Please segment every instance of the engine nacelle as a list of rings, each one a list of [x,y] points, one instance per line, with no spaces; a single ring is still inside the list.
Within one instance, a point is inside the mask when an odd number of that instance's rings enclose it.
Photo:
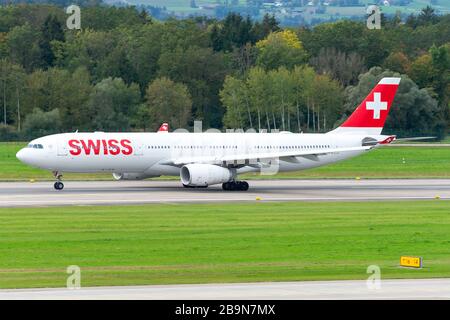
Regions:
[[[157,176],[140,173],[113,173],[113,178],[116,180],[142,180],[148,178],[155,177]]]
[[[233,172],[226,168],[214,165],[206,164],[189,164],[182,167],[180,171],[180,175],[181,181],[184,185],[189,186],[206,186],[223,183],[230,181],[233,177]]]

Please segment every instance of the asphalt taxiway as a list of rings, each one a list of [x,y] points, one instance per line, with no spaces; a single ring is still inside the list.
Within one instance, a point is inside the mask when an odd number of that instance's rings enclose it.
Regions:
[[[101,299],[117,299],[124,300],[129,299],[140,300],[144,299],[155,300],[191,300],[204,299],[213,300],[217,299],[224,300],[261,300],[268,299],[273,300],[282,299],[286,300],[293,299],[297,300],[310,299],[450,299],[450,279],[406,279],[404,280],[382,280],[378,283],[364,280],[281,282],[217,284],[171,285],[137,286],[115,287],[97,287],[74,289],[61,288],[57,289],[26,289],[0,290],[0,300],[25,299],[29,300],[52,299],[64,300],[71,299],[86,299],[90,300]]]
[[[223,191],[220,185],[202,189],[182,188],[180,181],[153,181],[149,180],[141,181],[66,181],[64,190],[53,190],[53,182],[0,182],[0,207],[54,206],[73,205],[113,205],[184,202],[189,203],[251,201],[359,201],[396,200],[450,199],[450,179],[427,179],[349,180],[257,180],[249,181],[250,187],[249,191]]]

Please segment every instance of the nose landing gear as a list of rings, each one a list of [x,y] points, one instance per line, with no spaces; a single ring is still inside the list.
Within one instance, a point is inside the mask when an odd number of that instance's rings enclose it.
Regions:
[[[222,184],[222,189],[228,191],[247,191],[249,188],[249,184],[245,181],[231,181]]]
[[[57,190],[62,190],[64,188],[64,184],[62,182],[58,181],[54,183],[54,188]]]
[[[54,171],[53,173],[54,177],[58,180],[54,183],[54,189],[58,190],[62,190],[64,188],[64,184],[61,182],[62,176],[58,171]]]

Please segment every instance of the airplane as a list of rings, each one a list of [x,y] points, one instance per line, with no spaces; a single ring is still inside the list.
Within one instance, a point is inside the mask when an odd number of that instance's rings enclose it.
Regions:
[[[240,174],[252,172],[266,173],[302,170],[326,165],[354,157],[370,150],[393,142],[397,137],[381,134],[384,125],[400,82],[400,78],[388,77],[381,79],[378,83],[347,119],[337,128],[326,133],[293,133],[289,132],[269,133],[254,132],[212,133],[167,132],[165,124],[157,132],[151,133],[140,132],[116,133],[97,132],[85,133],[78,132],[55,134],[35,139],[17,153],[16,157],[25,164],[51,171],[55,178],[54,188],[61,191],[64,187],[61,173],[70,172],[86,173],[111,172],[115,180],[138,180],[166,175],[179,176],[183,187],[207,187],[213,185],[222,184],[222,189],[229,191],[234,190],[245,191],[249,189],[249,183],[237,179]]]

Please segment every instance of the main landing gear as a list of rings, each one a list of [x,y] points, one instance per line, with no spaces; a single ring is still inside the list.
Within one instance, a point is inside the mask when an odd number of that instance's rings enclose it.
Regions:
[[[245,181],[231,181],[222,184],[222,189],[228,191],[247,191],[249,188],[249,184]]]
[[[62,176],[58,171],[54,171],[53,173],[54,177],[58,180],[54,183],[54,188],[57,190],[62,190],[64,188],[64,184],[61,182]]]

